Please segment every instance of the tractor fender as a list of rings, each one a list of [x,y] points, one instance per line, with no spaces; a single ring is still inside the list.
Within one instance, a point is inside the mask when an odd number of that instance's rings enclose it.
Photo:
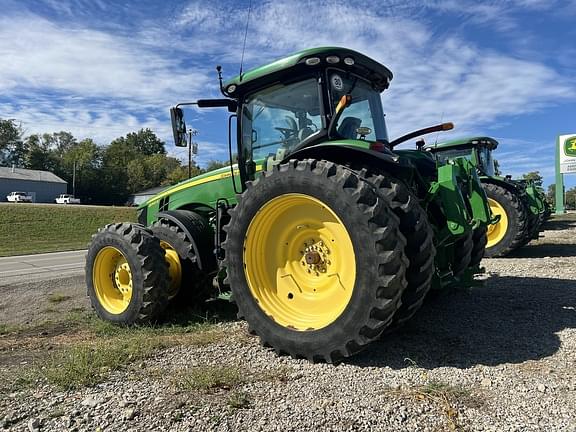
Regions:
[[[520,196],[524,194],[524,191],[523,191],[513,183],[497,177],[486,177],[482,176],[480,179],[481,183],[492,184],[502,187],[514,194]]]
[[[393,172],[401,168],[406,168],[407,166],[401,162],[400,157],[394,154],[389,150],[386,149],[382,152],[372,150],[356,146],[339,144],[326,143],[304,148],[292,153],[279,163],[283,163],[293,159],[303,160],[308,158],[326,160],[343,165],[360,162],[367,164],[381,167],[384,166],[388,168]]]
[[[169,210],[156,213],[156,219],[165,219],[175,224],[182,229],[188,239],[191,243],[196,257],[196,262],[200,270],[212,270],[214,258],[214,240],[206,219],[197,213],[189,210]]]

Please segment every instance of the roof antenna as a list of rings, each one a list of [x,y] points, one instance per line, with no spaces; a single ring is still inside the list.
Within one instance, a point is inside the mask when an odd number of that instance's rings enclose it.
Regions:
[[[434,145],[434,149],[436,150],[438,142],[440,131],[438,131],[437,136],[436,134]],[[434,153],[434,157],[436,166],[438,169],[439,165],[439,158],[437,154],[438,153]],[[441,123],[443,123],[444,111],[442,111],[440,124]]]
[[[240,83],[242,81],[243,73],[243,63],[246,45],[247,35],[249,23],[250,16],[251,12],[252,0],[250,0],[249,4],[249,8],[246,22],[245,33],[244,37],[242,53],[240,67],[239,75],[239,79]]]
[[[434,146],[435,150],[437,147],[438,140],[440,132],[440,131],[438,131],[438,132],[435,139]],[[443,111],[441,115],[441,119],[440,123],[443,123],[444,111]]]

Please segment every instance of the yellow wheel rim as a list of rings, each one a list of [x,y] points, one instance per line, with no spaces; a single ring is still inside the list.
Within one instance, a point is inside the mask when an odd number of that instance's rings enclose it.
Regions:
[[[168,243],[164,241],[160,241],[160,245],[165,251],[165,259],[169,266],[169,287],[168,298],[171,299],[175,297],[178,293],[180,289],[181,285],[182,277],[182,267],[180,259],[178,254],[176,250]]]
[[[106,246],[99,251],[95,259],[93,269],[93,283],[96,296],[101,306],[108,312],[112,314],[122,314],[128,307],[132,298],[133,286],[132,272],[129,265],[125,257],[121,251],[114,247],[110,246]]]
[[[488,198],[491,213],[495,216],[498,215],[500,216],[500,220],[495,224],[488,225],[487,232],[487,247],[489,248],[494,246],[498,244],[504,237],[508,229],[508,218],[505,210],[502,205],[495,200],[490,198]]]
[[[329,325],[341,315],[352,297],[356,276],[355,254],[351,239],[343,223],[331,208],[316,198],[302,194],[286,194],[270,200],[260,209],[250,223],[245,238],[243,255],[247,282],[251,293],[264,313],[280,325],[300,331],[320,329]]]

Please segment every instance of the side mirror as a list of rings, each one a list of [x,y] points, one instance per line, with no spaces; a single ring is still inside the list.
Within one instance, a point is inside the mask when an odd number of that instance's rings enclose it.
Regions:
[[[180,147],[187,147],[188,143],[187,142],[186,126],[182,109],[174,107],[170,109],[172,127],[174,139],[175,146]]]

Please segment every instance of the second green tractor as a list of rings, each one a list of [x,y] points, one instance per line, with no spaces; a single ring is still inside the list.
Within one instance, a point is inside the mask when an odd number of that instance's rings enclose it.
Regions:
[[[478,270],[486,242],[486,229],[492,221],[487,201],[473,165],[465,157],[440,164],[420,145],[412,150],[396,150],[396,145],[424,134],[451,129],[450,123],[419,130],[394,140],[388,139],[381,94],[389,85],[393,74],[383,65],[362,54],[348,49],[327,47],[302,51],[220,83],[223,99],[204,99],[188,104],[203,108],[226,108],[230,113],[228,125],[230,166],[195,177],[163,191],[138,208],[138,224],[111,224],[97,232],[87,253],[86,280],[93,307],[101,318],[126,325],[157,319],[170,301],[200,302],[208,298],[229,293],[252,332],[275,351],[315,361],[337,362],[359,351],[387,331],[403,324],[418,310],[429,290],[470,283],[472,274]],[[185,146],[187,133],[182,103],[171,110],[176,145]]]
[[[533,239],[537,239],[544,223],[551,213],[544,192],[537,187],[532,180],[514,180],[509,176],[504,177],[496,174],[494,158],[492,153],[498,146],[498,141],[489,137],[470,137],[428,146],[427,150],[433,154],[439,163],[446,163],[448,160],[466,158],[475,166],[487,196],[492,214],[498,216],[499,220],[488,228],[488,236],[485,257],[502,257],[527,244]]]

